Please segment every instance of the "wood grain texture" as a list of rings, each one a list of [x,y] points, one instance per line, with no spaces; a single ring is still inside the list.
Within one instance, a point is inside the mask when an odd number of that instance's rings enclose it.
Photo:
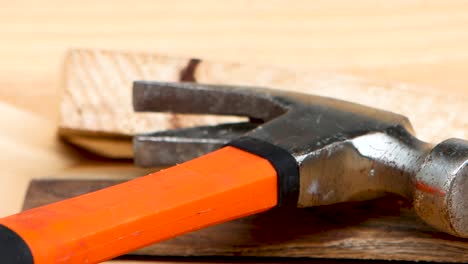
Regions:
[[[61,134],[70,141],[104,155],[119,157],[132,157],[130,144],[125,145],[125,136],[141,133],[235,121],[235,118],[195,115],[181,115],[158,113],[133,113],[131,101],[131,88],[133,80],[150,80],[178,82],[188,80],[203,83],[260,86],[264,86],[342,99],[402,114],[409,117],[420,137],[425,140],[435,143],[451,137],[466,138],[468,131],[468,95],[453,92],[449,94],[403,84],[385,84],[356,77],[316,71],[303,71],[279,68],[227,63],[219,63],[202,60],[194,63],[195,59],[185,59],[168,57],[163,55],[126,52],[117,52],[97,50],[76,50],[70,52],[66,62],[65,93],[61,105],[61,117],[60,122]],[[190,67],[191,74],[187,77],[187,68]]]
[[[232,257],[199,257],[195,258],[179,257],[150,257],[146,256],[142,257],[132,256],[124,257],[124,261],[120,259],[108,261],[102,263],[109,264],[171,264],[193,264],[208,263],[217,264],[221,263],[236,264],[256,264],[260,263],[267,264],[303,264],[307,263],[336,264],[388,264],[388,261],[380,260],[357,260],[335,259],[324,259],[302,258],[269,258],[255,257],[251,258],[245,257],[240,257],[236,258]],[[398,261],[399,264],[408,263],[415,263],[413,262],[408,262]]]
[[[212,0],[189,1],[142,0],[136,5],[134,1],[124,0],[83,1],[74,0],[66,1],[53,0],[43,1],[19,0],[1,2],[0,17],[0,32],[2,39],[0,46],[0,98],[29,111],[54,119],[60,96],[60,74],[63,56],[68,49],[78,47],[155,51],[159,53],[201,57],[219,61],[235,61],[253,64],[288,66],[345,72],[384,81],[396,81],[418,84],[445,92],[466,92],[468,53],[468,8],[464,0],[392,1],[353,0],[344,2],[339,0],[313,1],[302,0],[288,1],[243,0],[224,2]]]
[[[349,203],[305,209],[274,209],[265,213],[218,225],[194,232],[139,250],[135,254],[163,256],[197,256],[294,257],[369,259],[451,262],[468,262],[468,240],[454,237],[437,231],[423,223],[410,208],[407,202],[397,197],[393,196],[377,200],[358,203]],[[31,182],[24,205],[24,210],[117,184],[123,181],[107,180],[36,180]]]
[[[244,257],[235,258],[231,257],[201,257],[196,258],[178,257],[147,257],[149,256],[141,257],[132,256],[128,257],[125,257],[125,260],[113,260],[102,263],[109,264],[185,264],[192,264],[209,263],[216,264],[220,263],[237,264],[256,264],[260,263],[269,264],[301,264],[310,263],[333,264],[352,264],[356,263],[369,264],[388,264],[388,261],[378,260],[356,260],[334,259],[318,259],[306,258],[308,259],[300,258],[268,258],[256,257],[252,258]],[[395,263],[414,263],[412,262],[405,262],[399,261]]]

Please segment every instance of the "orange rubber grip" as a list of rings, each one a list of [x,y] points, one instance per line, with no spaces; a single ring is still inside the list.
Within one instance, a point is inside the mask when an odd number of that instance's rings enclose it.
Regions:
[[[115,186],[27,211],[1,219],[0,224],[17,233],[26,243],[30,250],[35,264],[56,263],[98,263],[165,239],[208,226],[267,210],[277,205],[277,176],[274,167],[265,159],[233,147],[224,148],[185,163]]]

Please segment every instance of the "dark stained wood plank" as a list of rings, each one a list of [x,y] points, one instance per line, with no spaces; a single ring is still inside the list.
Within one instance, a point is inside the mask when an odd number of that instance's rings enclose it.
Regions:
[[[304,209],[274,209],[264,213],[211,227],[168,240],[137,251],[133,254],[160,256],[225,256],[248,257],[334,258],[423,261],[452,262],[468,262],[468,239],[457,238],[437,231],[424,223],[415,215],[407,201],[395,196],[390,196],[378,200],[356,203],[341,204]],[[28,209],[95,190],[122,182],[113,180],[33,180],[30,185],[23,208]]]
[[[221,263],[228,264],[307,264],[312,264],[316,263],[325,264],[387,264],[410,264],[415,262],[403,261],[398,261],[389,263],[389,261],[381,260],[366,260],[344,259],[295,258],[282,258],[274,257],[276,258],[262,257],[170,257],[148,256],[139,256],[131,255],[129,256],[124,256],[104,263],[107,264],[217,264]]]

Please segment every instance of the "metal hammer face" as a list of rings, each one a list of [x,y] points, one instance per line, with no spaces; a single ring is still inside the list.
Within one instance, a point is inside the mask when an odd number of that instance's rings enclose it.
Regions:
[[[210,127],[198,127],[136,136],[134,140],[135,159],[136,165],[148,167],[178,163],[206,153],[228,144],[253,152],[260,150],[248,146],[264,142],[289,154],[292,161],[284,161],[297,170],[297,174],[286,172],[279,184],[280,203],[304,207],[370,199],[389,193],[395,193],[412,199],[416,211],[426,222],[443,231],[461,237],[468,237],[468,141],[460,139],[449,139],[433,146],[415,138],[410,124],[406,117],[396,114],[334,99],[262,88],[207,85],[183,83],[134,82],[134,110],[141,111],[248,116],[252,120],[261,122],[226,124]]]

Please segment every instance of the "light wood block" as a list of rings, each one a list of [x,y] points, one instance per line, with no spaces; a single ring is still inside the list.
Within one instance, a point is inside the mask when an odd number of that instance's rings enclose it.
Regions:
[[[239,120],[234,117],[221,117],[197,115],[185,115],[158,113],[133,113],[131,95],[132,82],[136,80],[179,81],[193,81],[201,83],[258,86],[263,86],[342,99],[402,114],[410,118],[417,133],[421,139],[435,143],[451,137],[466,138],[468,131],[468,95],[456,92],[447,93],[404,84],[381,83],[360,78],[355,76],[314,71],[303,71],[280,68],[231,63],[223,63],[187,58],[175,58],[162,55],[131,52],[117,52],[97,50],[75,50],[70,52],[66,60],[65,93],[61,103],[60,132],[67,140],[105,156],[132,158],[131,136],[137,133],[142,133],[202,125],[208,125]]]

